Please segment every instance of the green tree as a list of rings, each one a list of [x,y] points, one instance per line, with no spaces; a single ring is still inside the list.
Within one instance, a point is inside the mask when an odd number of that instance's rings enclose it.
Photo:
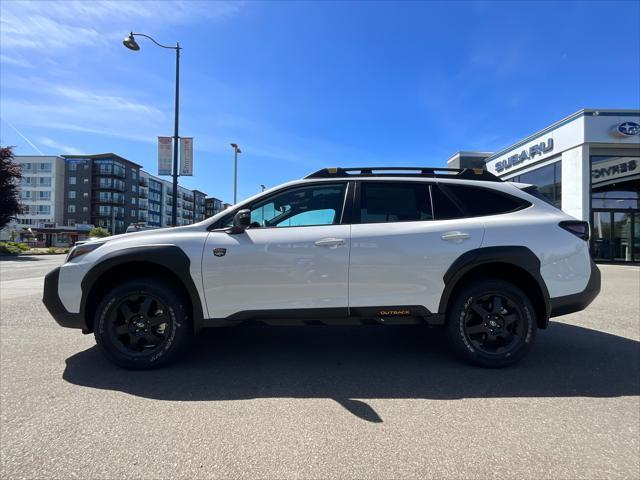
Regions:
[[[18,182],[22,176],[21,166],[13,161],[13,147],[0,147],[0,229],[4,228],[15,215],[21,212],[21,206],[19,200]]]
[[[110,236],[110,235],[109,231],[101,227],[94,227],[90,230],[89,235],[91,237],[97,237],[101,238],[102,237],[106,237]]]

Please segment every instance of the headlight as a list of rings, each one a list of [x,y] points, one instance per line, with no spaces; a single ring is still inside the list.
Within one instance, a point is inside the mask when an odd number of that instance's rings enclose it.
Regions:
[[[92,242],[88,243],[74,246],[70,251],[65,261],[68,262],[75,258],[86,254],[90,252],[103,245],[105,242]]]

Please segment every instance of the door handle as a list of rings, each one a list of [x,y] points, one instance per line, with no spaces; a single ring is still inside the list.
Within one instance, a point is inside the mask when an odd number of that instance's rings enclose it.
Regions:
[[[445,233],[441,235],[441,238],[446,241],[459,242],[460,242],[469,238],[471,237],[468,233],[457,231],[451,231]]]
[[[317,246],[321,246],[336,247],[342,245],[344,245],[345,241],[344,239],[339,238],[335,238],[329,237],[331,238],[325,238],[315,241],[315,245]]]

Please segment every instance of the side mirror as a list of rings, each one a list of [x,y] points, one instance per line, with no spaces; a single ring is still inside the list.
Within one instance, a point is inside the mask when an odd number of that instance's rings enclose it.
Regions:
[[[233,221],[233,225],[229,233],[235,234],[242,233],[250,226],[251,220],[251,211],[248,209],[242,209],[237,212],[234,216]]]

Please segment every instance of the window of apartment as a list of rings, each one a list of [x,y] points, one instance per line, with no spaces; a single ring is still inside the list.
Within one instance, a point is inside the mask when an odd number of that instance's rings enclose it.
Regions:
[[[31,171],[32,169],[32,164],[30,163],[23,163],[22,165],[22,169],[25,171]]]
[[[84,192],[83,194],[83,198],[85,198],[85,199],[89,197],[89,193],[88,192]]]
[[[107,216],[111,215],[111,208],[110,206],[100,205],[98,207],[98,212],[100,216]]]
[[[20,190],[20,199],[25,200],[31,199],[31,191]]]
[[[88,178],[84,178],[83,181],[84,185],[85,184],[89,183],[89,179]]]
[[[137,214],[137,210],[133,209],[131,209],[130,212],[130,216],[136,216]]]
[[[89,210],[87,206],[84,206],[82,209],[83,213],[89,212],[87,211]]]
[[[360,206],[359,219],[360,223],[375,223],[432,220],[433,216],[429,196],[428,187],[425,183],[407,182],[361,182],[360,187]]]
[[[136,180],[137,178],[137,172],[136,170],[132,168],[131,171],[131,175],[132,179]]]
[[[68,213],[75,213],[76,211],[76,206],[74,204],[70,204],[69,206],[68,204]]]
[[[76,223],[75,219],[67,219],[67,226],[68,226],[72,227],[76,225]]]
[[[76,183],[76,177],[74,176],[70,176],[69,179],[69,184],[71,185],[75,185]]]
[[[51,164],[49,163],[40,163],[39,168],[40,171],[43,172],[51,172]]]
[[[136,203],[136,199],[135,197],[131,197],[131,205],[136,205],[137,201]]]
[[[76,191],[74,190],[69,190],[68,194],[68,198],[71,199],[75,199],[76,197]]]
[[[70,171],[74,171],[74,173],[77,169],[77,163],[70,162],[72,163],[68,163],[69,172]]]
[[[51,186],[51,177],[40,177],[38,182],[40,186]]]
[[[37,208],[37,213],[38,215],[42,215],[47,214],[45,215],[50,215],[51,211],[51,209],[50,205],[38,205]]]
[[[39,198],[39,200],[50,200],[51,196],[51,192],[49,191],[40,191],[38,196]]]

